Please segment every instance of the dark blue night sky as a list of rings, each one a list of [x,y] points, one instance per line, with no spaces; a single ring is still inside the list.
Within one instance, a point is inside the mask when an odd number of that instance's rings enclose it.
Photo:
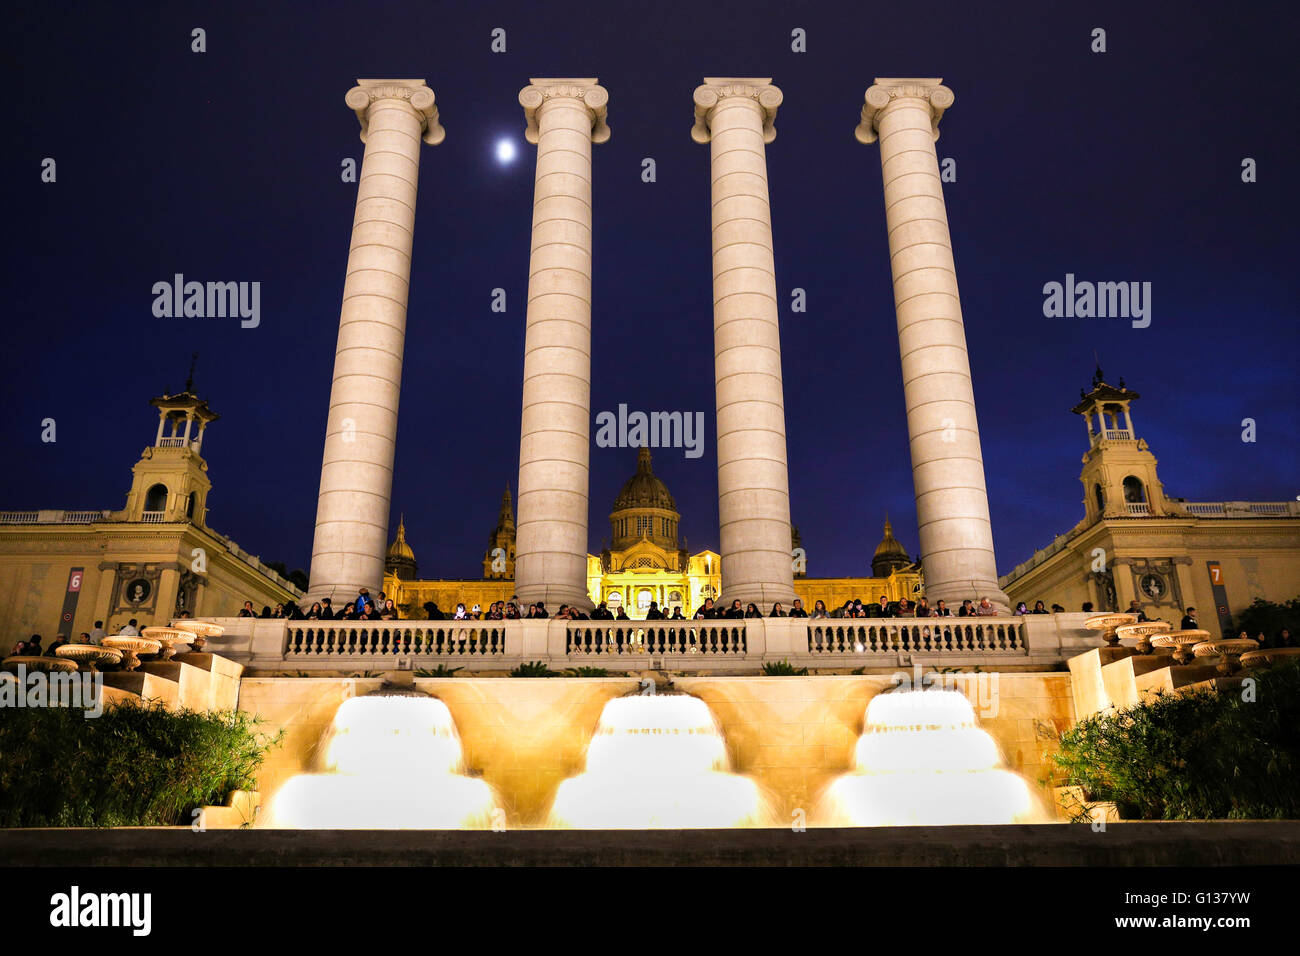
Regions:
[[[771,76],[785,95],[768,155],[783,351],[792,506],[814,576],[867,574],[886,510],[909,551],[918,547],[877,148],[854,141],[864,91],[876,76],[941,76],[957,95],[937,147],[959,173],[946,193],[980,419],[999,570],[1004,572],[1081,518],[1083,425],[1068,411],[1092,376],[1095,351],[1107,376],[1141,392],[1134,423],[1159,459],[1166,493],[1195,500],[1286,500],[1300,493],[1297,387],[1296,11],[1257,3],[1204,11],[1190,5],[774,4],[750,3],[170,5],[157,12],[122,5],[26,5],[8,15],[7,249],[3,289],[9,335],[0,366],[4,405],[0,508],[122,508],[132,465],[157,427],[149,398],[183,386],[192,351],[200,352],[196,388],[221,415],[203,444],[213,482],[208,521],[252,552],[303,569],[309,562],[331,370],[356,186],[340,182],[340,161],[362,156],[356,119],[342,99],[357,77],[424,77],[437,95],[447,141],[423,149],[394,496],[424,576],[476,577],[503,486],[516,480],[533,159],[516,96],[531,76],[596,75],[609,91],[610,143],[596,147],[592,409],[704,410],[709,430],[701,459],[663,449],[654,464],[676,496],[691,550],[717,546],[708,148],[691,142],[692,91],[704,76]],[[1044,319],[1042,286],[1069,273],[1083,279],[1153,283],[1152,325],[1136,330],[1124,319]],[[235,319],[154,318],[151,286],[180,272],[193,279],[262,282],[262,324],[248,330]],[[635,465],[634,451],[592,448],[590,548],[608,536],[607,507]],[[494,158],[501,137],[520,147],[513,166]],[[492,28],[506,28],[508,53],[489,52]],[[190,53],[190,30],[207,29],[207,53]],[[1090,52],[1092,28],[1106,28],[1108,53]],[[1242,158],[1258,160],[1258,183],[1241,182]],[[57,159],[57,183],[40,182],[42,158]],[[808,53],[790,52],[793,28],[807,30]],[[793,287],[806,289],[807,313],[788,309]],[[57,420],[57,443],[40,442],[43,418]],[[656,159],[657,183],[641,182],[642,158]],[[1244,417],[1257,420],[1257,443],[1240,441]],[[495,287],[507,290],[507,314],[490,311]]]

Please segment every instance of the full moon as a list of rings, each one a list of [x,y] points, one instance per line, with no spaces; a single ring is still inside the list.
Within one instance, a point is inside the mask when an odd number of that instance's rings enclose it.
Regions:
[[[503,164],[507,164],[513,161],[516,155],[516,148],[513,141],[506,139],[500,139],[496,145],[496,157],[499,163]]]

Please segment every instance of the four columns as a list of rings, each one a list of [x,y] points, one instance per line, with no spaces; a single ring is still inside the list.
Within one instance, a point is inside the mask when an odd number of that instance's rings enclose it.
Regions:
[[[879,79],[867,90],[856,137],[862,143],[880,142],[884,196],[926,596],[932,602],[942,599],[954,605],[963,599],[985,597],[1004,610],[1009,602],[998,586],[981,449],[961,307],[936,151],[939,120],[955,98],[939,79]]]
[[[360,80],[344,99],[358,117],[365,149],[360,174],[338,335],[320,483],[309,587],[312,598],[331,597],[339,608],[363,586],[378,594],[384,571],[410,272],[420,142],[436,145],[444,138],[433,93],[422,80]]]
[[[591,145],[609,140],[606,112],[608,95],[595,78],[534,79],[518,94],[527,122],[525,137],[537,150],[526,322],[516,535],[515,590],[522,603],[544,602],[552,613],[562,604],[592,608],[586,584],[589,498],[592,212]]]
[[[933,600],[985,596],[1005,607],[997,578],[969,363],[934,140],[939,120],[954,96],[938,79],[879,79],[867,92],[857,139],[879,143],[926,594]],[[592,230],[590,145],[608,140],[607,93],[594,78],[532,79],[519,97],[537,154],[525,341],[515,588],[521,602],[590,606],[586,585],[589,452]],[[794,598],[782,373],[765,150],[783,94],[766,78],[707,78],[695,91],[694,141],[711,145],[713,285],[720,532],[724,602],[788,603]],[[422,80],[360,80],[345,99],[358,115],[365,144],[340,321],[311,565],[311,595],[346,600],[362,586],[378,592],[383,575],[410,272],[419,145],[443,140],[433,93]]]
[[[765,612],[777,600],[788,606],[794,600],[785,422],[776,289],[765,146],[775,138],[774,119],[783,95],[767,78],[708,78],[694,91],[695,118],[692,139],[710,144],[714,339],[722,600],[727,607],[735,599],[755,603]]]

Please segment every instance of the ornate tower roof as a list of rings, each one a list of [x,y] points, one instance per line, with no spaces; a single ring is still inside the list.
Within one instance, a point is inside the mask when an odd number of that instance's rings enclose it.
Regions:
[[[879,578],[887,577],[893,570],[910,565],[912,562],[906,550],[893,534],[891,521],[886,517],[884,524],[884,535],[874,554],[871,564],[873,576]]]
[[[514,566],[516,539],[516,527],[510,490],[508,483],[503,492],[496,526],[489,536],[489,543],[483,559],[483,578],[488,579],[512,579],[514,575]]]

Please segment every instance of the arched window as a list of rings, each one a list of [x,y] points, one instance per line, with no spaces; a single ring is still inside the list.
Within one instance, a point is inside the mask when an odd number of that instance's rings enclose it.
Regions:
[[[144,507],[144,511],[149,512],[160,512],[165,510],[167,498],[168,490],[166,486],[160,483],[152,486],[147,490]]]
[[[1100,484],[1096,483],[1094,486],[1094,493],[1097,506],[1099,512],[1104,512],[1105,508],[1105,498],[1103,490]]]
[[[1125,501],[1129,503],[1145,503],[1147,500],[1144,487],[1142,483],[1137,477],[1130,475],[1124,479],[1123,484]]]

